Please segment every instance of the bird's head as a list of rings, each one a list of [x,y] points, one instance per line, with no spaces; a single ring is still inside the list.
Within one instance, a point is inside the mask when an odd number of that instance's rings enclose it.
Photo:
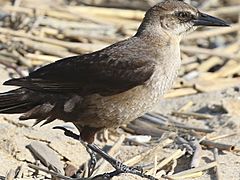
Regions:
[[[197,9],[181,0],[166,0],[149,9],[146,14],[144,20],[140,29],[159,31],[157,30],[160,29],[171,36],[181,36],[186,34],[194,30],[199,26],[229,26],[227,23],[220,19],[201,12]]]

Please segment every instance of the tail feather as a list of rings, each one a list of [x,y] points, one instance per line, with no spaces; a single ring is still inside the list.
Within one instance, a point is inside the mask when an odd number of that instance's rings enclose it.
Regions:
[[[28,80],[25,78],[18,78],[14,79],[11,79],[7,81],[4,82],[3,85],[8,85],[21,86],[25,84],[26,83],[28,83]]]
[[[26,99],[25,101],[21,100],[23,101],[19,101],[19,95],[16,96],[12,95],[7,96],[3,97],[4,96],[0,95],[0,111],[2,107],[3,108],[7,106],[14,106],[20,104],[27,103]]]
[[[3,93],[0,93],[0,114],[11,114],[20,113],[22,114],[19,119],[22,120],[34,119],[36,120],[36,124],[41,122],[45,120],[45,123],[42,125],[49,123],[53,121],[57,118],[62,119],[60,118],[66,119],[69,115],[64,112],[65,111],[60,111],[64,108],[64,104],[68,101],[71,96],[69,97],[65,95],[57,94],[52,95],[54,94],[44,92],[44,93],[37,91],[32,90],[25,88],[21,88]],[[70,117],[73,118],[73,116]]]
[[[22,88],[21,88],[14,90],[3,93],[0,93],[0,113],[8,114],[19,113],[25,113],[25,112],[30,110],[31,109],[36,105],[36,101],[34,101],[30,98],[29,97],[27,90]]]
[[[4,107],[0,107],[1,109],[0,108],[0,113],[12,114],[17,113],[21,113],[27,109],[25,108],[29,106],[27,105],[31,105],[28,103],[21,103],[23,104],[9,105]]]

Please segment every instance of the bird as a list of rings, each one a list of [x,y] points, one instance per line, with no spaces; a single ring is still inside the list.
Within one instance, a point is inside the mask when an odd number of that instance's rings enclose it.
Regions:
[[[6,92],[0,94],[0,113],[7,114],[22,113],[19,119],[22,120],[35,119],[37,124],[44,120],[44,125],[58,119],[68,122],[72,122],[76,126],[80,133],[81,140],[89,144],[93,144],[95,134],[101,130],[107,128],[115,128],[132,121],[150,111],[158,104],[164,93],[171,88],[181,66],[180,43],[182,38],[200,26],[229,26],[225,21],[202,12],[181,0],[165,0],[148,9],[135,35],[129,38],[113,44],[101,50],[86,54],[64,58],[35,70],[25,77],[19,78],[14,78],[4,82],[4,85],[18,86],[19,88]]]

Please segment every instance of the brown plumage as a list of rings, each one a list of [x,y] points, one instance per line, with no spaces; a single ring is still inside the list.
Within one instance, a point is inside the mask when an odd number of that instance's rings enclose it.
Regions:
[[[123,41],[114,44],[99,51],[88,54],[62,59],[39,69],[31,73],[26,77],[18,79],[12,79],[3,83],[6,85],[20,86],[21,88],[0,94],[0,113],[24,113],[19,120],[36,119],[36,124],[46,119],[45,123],[48,123],[56,119],[60,119],[67,122],[73,122],[81,133],[81,138],[89,143],[93,142],[95,133],[103,128],[116,127],[120,125],[131,121],[152,109],[155,104],[157,104],[162,95],[171,87],[179,69],[181,64],[179,43],[183,35],[195,29],[195,27],[200,25],[209,26],[227,26],[226,22],[199,12],[197,9],[181,1],[173,0],[167,0],[162,3],[157,4],[148,11],[135,36]]]

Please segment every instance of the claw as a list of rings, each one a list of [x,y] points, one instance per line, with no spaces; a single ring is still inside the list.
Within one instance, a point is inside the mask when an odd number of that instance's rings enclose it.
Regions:
[[[143,169],[138,167],[130,167],[125,165],[119,161],[113,158],[106,153],[97,146],[93,144],[89,144],[86,146],[90,148],[90,149],[98,154],[112,165],[116,170],[110,173],[105,174],[102,176],[106,177],[110,177],[110,178],[114,176],[118,175],[122,173],[128,173],[137,175],[141,177],[150,179],[151,180],[155,180],[157,179],[150,175],[146,175],[143,173]]]
[[[92,150],[87,147],[86,149],[90,156],[89,168],[87,169],[89,169],[88,172],[88,177],[92,177],[91,176],[93,173],[95,169],[96,163],[97,162],[96,153],[92,151]]]
[[[157,180],[157,179],[150,175],[145,175],[142,168],[138,166],[136,167],[130,167],[125,165],[119,161],[115,159],[110,156],[97,146],[94,144],[89,144],[85,143],[79,138],[80,136],[75,134],[72,132],[63,127],[54,127],[54,129],[60,129],[64,131],[65,135],[81,141],[80,142],[86,147],[86,148],[91,158],[90,162],[88,175],[91,176],[94,170],[96,163],[96,154],[98,154],[104,159],[110,163],[116,170],[115,171],[94,177],[94,179],[97,179],[98,177],[105,180],[108,180],[115,176],[116,176],[122,173],[128,173],[138,175],[138,176],[152,180]]]

